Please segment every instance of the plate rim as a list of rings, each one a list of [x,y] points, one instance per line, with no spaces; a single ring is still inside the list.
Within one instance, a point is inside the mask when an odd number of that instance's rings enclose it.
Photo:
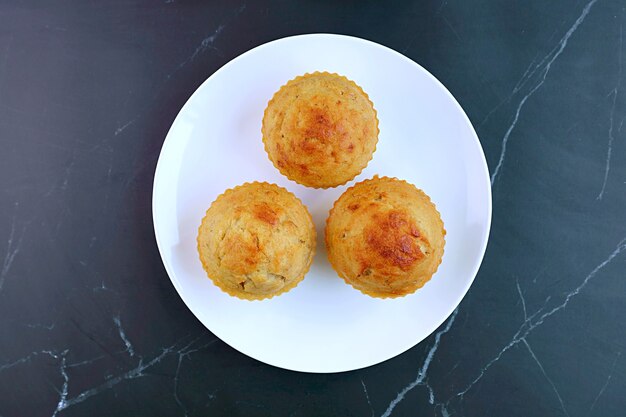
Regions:
[[[200,323],[208,330],[228,346],[246,356],[268,365],[295,372],[321,374],[342,373],[366,368],[384,363],[412,349],[434,333],[458,308],[474,282],[484,259],[490,236],[493,210],[492,205],[492,193],[489,169],[483,148],[477,133],[469,118],[460,104],[444,84],[431,73],[419,64],[403,54],[391,48],[368,39],[349,35],[321,32],[317,32],[283,37],[266,42],[249,49],[230,60],[213,72],[198,86],[181,107],[168,130],[160,150],[154,173],[152,191],[152,216],[153,228],[160,258],[165,268],[167,275],[182,301]],[[205,86],[213,76],[226,69],[232,64],[247,55],[274,44],[300,38],[340,38],[364,44],[370,47],[380,48],[396,56],[409,64],[429,78],[448,96],[463,116],[462,118],[469,129],[474,143],[479,153],[483,177],[486,181],[486,194],[487,224],[480,241],[480,255],[476,259],[472,268],[470,276],[455,303],[451,303],[450,311],[442,316],[441,320],[436,320],[431,329],[411,346],[394,351],[381,360],[361,366],[343,368],[331,371],[308,369],[297,369],[260,358],[255,354],[245,352],[229,343],[211,329],[201,320],[187,301],[180,286],[174,278],[173,269],[164,255],[163,243],[157,227],[156,210],[156,197],[160,174],[163,169],[162,158],[166,149],[174,142],[172,132],[180,117],[188,106]]]

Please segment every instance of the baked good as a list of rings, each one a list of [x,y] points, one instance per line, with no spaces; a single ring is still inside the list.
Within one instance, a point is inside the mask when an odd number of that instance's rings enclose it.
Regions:
[[[445,230],[439,212],[426,194],[407,182],[394,178],[376,177],[360,182],[345,191],[335,203],[327,220],[325,239],[329,261],[340,277],[355,288],[368,295],[381,298],[398,297],[412,293],[429,281],[441,262],[444,250]]]
[[[294,194],[274,184],[255,182],[241,185],[226,191],[211,204],[199,227],[197,241],[199,256],[206,273],[215,285],[230,295],[249,300],[269,298],[293,289],[304,277],[311,265],[316,244],[316,232],[311,216],[306,208]]]
[[[357,84],[343,76],[324,72],[316,72],[296,77],[278,90],[268,104],[263,117],[262,131],[263,141],[270,160],[281,173],[290,179],[306,186],[317,188],[334,187],[343,184],[357,176],[366,166],[371,159],[376,147],[379,132],[377,114],[368,96]]]

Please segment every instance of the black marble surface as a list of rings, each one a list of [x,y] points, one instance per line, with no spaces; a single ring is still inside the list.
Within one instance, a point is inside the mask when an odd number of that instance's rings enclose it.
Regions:
[[[288,416],[626,416],[626,263],[626,88],[623,33],[626,22],[626,3],[620,0],[563,1],[397,1],[383,6],[375,1],[134,1],[1,1],[0,11],[0,416]],[[151,187],[156,161],[167,130],[184,102],[203,80],[229,60],[255,46],[284,36],[312,32],[344,33],[369,39],[405,53],[439,78],[461,103],[478,131],[492,173],[494,212],[490,243],[478,278],[454,315],[434,334],[401,356],[370,368],[341,374],[309,375],[273,368],[239,354],[213,336],[190,313],[173,288],[158,255],[151,222]]]

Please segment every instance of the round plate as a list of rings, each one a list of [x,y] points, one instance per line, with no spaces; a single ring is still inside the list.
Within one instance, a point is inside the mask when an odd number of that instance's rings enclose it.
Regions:
[[[164,265],[179,295],[199,320],[220,339],[244,354],[277,367],[304,372],[341,372],[369,366],[396,356],[420,342],[442,324],[464,297],[478,270],[487,244],[491,218],[491,193],[488,169],[477,135],[459,104],[440,82],[418,64],[388,48],[366,40],[341,35],[315,34],[285,38],[259,46],[229,62],[205,81],[184,105],[165,139],[156,170],[153,194],[153,218],[157,242]],[[444,260],[432,280],[414,294],[398,299],[375,299],[364,295],[339,279],[328,262],[324,245],[324,222],[333,203],[348,186],[377,174],[405,179],[429,194],[441,213],[447,232]],[[227,188],[255,180],[277,183],[296,194],[310,210],[316,224],[318,236],[317,252],[310,272],[295,289],[271,300],[249,302],[232,297],[220,291],[207,277],[197,255],[196,238],[201,219],[212,201]],[[261,138],[261,125],[264,109],[276,90],[295,76],[314,71],[337,72],[356,82],[368,93],[379,115],[380,133],[377,149],[367,168],[348,185],[326,190],[307,188],[288,180],[275,169],[264,150]]]

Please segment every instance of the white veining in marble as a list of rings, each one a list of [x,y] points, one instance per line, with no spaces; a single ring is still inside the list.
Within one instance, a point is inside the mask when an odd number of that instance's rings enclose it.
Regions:
[[[546,319],[565,308],[573,297],[577,296],[596,275],[626,249],[626,238],[620,242],[612,253],[602,262],[593,269],[583,280],[579,285],[567,294],[562,303],[548,311],[540,315],[538,314],[545,308],[543,307],[529,317],[520,327],[509,342],[500,350],[496,356],[480,369],[478,376],[473,379],[465,388],[456,393],[453,397],[457,397],[461,398],[475,386],[482,378],[490,367],[494,364],[510,349],[526,339],[529,334],[544,323]],[[539,315],[538,319],[534,322],[534,318]],[[453,399],[451,398],[448,403]]]
[[[130,127],[136,120],[138,116],[128,121],[124,124],[117,128],[114,133],[114,136],[116,136],[123,132],[126,128]]]
[[[615,249],[609,256],[609,257],[593,269],[592,272],[587,275],[581,284],[568,294],[563,302],[548,312],[542,315],[538,321],[529,329],[529,332],[543,323],[545,319],[550,317],[555,313],[566,307],[571,299],[580,293],[581,290],[588,284],[590,280],[594,278],[600,270],[604,268],[626,249],[626,238],[620,241]]]
[[[528,320],[526,304],[524,296],[520,287],[519,281],[520,280],[516,279],[516,285],[521,302],[523,310],[524,317],[524,321],[526,321]]]
[[[463,40],[457,31],[446,16],[442,14],[441,13],[441,17],[444,22],[446,24],[457,39],[458,40],[462,42]]]
[[[68,364],[67,367],[68,368],[78,367],[92,364],[93,363],[102,359],[109,357],[108,353],[107,355],[100,355],[96,357],[90,359],[77,362]],[[114,352],[116,354],[121,352]]]
[[[80,403],[118,384],[123,381],[135,379],[146,376],[145,371],[162,361],[165,357],[175,354],[185,357],[209,346],[217,341],[217,338],[199,347],[191,349],[191,346],[196,340],[177,350],[176,347],[177,343],[163,349],[161,353],[146,363],[141,358],[137,366],[120,375],[108,379],[100,385],[83,391],[77,395],[71,398],[62,395],[53,416],[67,408]],[[63,386],[65,390],[69,384],[69,376]],[[62,370],[66,370],[65,359],[62,362]],[[174,381],[177,384],[178,375]],[[62,389],[61,394],[65,391]]]
[[[24,326],[28,328],[39,329],[44,329],[50,331],[54,329],[56,325],[56,323],[53,323],[48,325],[42,324],[24,324]]]
[[[183,358],[180,354],[178,357],[177,365],[175,373],[174,382],[174,398],[176,402],[179,406],[183,412],[183,415],[186,417],[188,416],[188,411],[186,407],[179,398],[178,391],[179,375],[182,362]]]
[[[515,334],[513,336],[510,342],[499,351],[497,355],[493,358],[484,366],[481,369],[478,376],[464,389],[455,394],[456,397],[463,397],[468,391],[472,389],[477,382],[481,379],[489,368],[495,363],[500,360],[503,354],[511,348],[519,343],[526,335],[525,331],[533,318],[539,314],[542,311],[543,307],[540,309],[526,320],[522,324]],[[549,300],[549,296],[546,300],[546,305]]]
[[[2,290],[7,276],[10,270],[16,256],[19,252],[21,247],[26,227],[24,226],[18,239],[15,238],[17,216],[17,212],[19,205],[16,201],[15,206],[15,212],[11,224],[11,228],[7,242],[7,250],[2,264],[2,268],[0,271],[0,291]]]
[[[188,415],[188,409],[183,403],[179,396],[178,392],[179,378],[181,367],[184,359],[189,357],[193,353],[206,348],[211,345],[215,343],[219,339],[214,339],[196,348],[191,348],[191,346],[201,339],[202,335],[188,344],[177,352],[178,356],[177,361],[177,365],[174,377],[174,386],[173,391],[175,400],[183,412],[185,417],[189,416]]]
[[[449,331],[458,313],[458,309],[455,309],[448,321],[445,327],[436,333],[434,344],[430,349],[417,375],[416,379],[400,391],[397,395],[391,402],[381,417],[389,417],[398,403],[402,401],[407,393],[423,383],[426,377],[428,369],[440,344],[441,337]]]
[[[126,347],[126,351],[131,357],[135,356],[135,352],[133,347],[124,330],[121,324],[121,321],[119,316],[115,316],[113,320],[118,330],[119,335]]]
[[[442,417],[451,417],[451,416],[448,411],[446,407],[444,406],[441,407]]]
[[[93,286],[92,290],[94,293],[102,291],[110,291],[114,292],[111,289],[106,286],[104,281],[102,281],[100,286],[94,287]]]
[[[569,414],[566,408],[563,400],[556,386],[545,370],[542,364],[537,357],[527,340],[523,337],[522,341],[525,345],[530,354],[534,360],[537,364],[540,370],[552,388],[555,393],[560,404],[564,414],[569,417]]]
[[[620,33],[618,55],[618,65],[617,84],[611,93],[612,97],[612,105],[610,113],[609,122],[607,153],[603,181],[601,189],[596,199],[601,201],[604,195],[609,174],[613,143],[615,138],[614,135],[614,123],[616,103],[619,93],[621,85],[622,73],[622,64],[623,30],[623,25],[620,25]],[[621,130],[621,123],[623,123],[623,118],[618,130]]]
[[[546,271],[546,267],[543,267],[542,269],[537,272],[534,276],[532,281],[534,285],[535,284],[536,284],[538,278],[542,276],[545,272]]]
[[[217,49],[214,47],[214,43],[218,38],[227,25],[227,23],[225,22],[219,25],[212,33],[203,39],[190,56],[183,61],[175,68],[173,72],[167,75],[167,79],[171,78],[175,73],[194,60],[207,49]],[[236,10],[235,17],[242,13],[246,7],[245,3]]]
[[[65,170],[65,172],[62,183],[60,187],[61,191],[66,191],[70,177],[70,176],[75,165],[76,160],[74,151],[72,151],[71,154],[71,158]]]
[[[375,413],[374,409],[370,400],[370,399],[367,388],[361,377],[360,380],[364,393],[366,399],[371,411],[371,416],[374,417]]]
[[[534,77],[541,66],[545,64],[546,60],[557,50],[559,45],[558,44],[538,63],[536,63],[540,53],[535,56],[516,84],[511,92],[487,113],[487,114],[481,121],[478,126],[482,128],[496,111],[500,109],[505,104],[509,103],[517,93],[523,89],[527,84]]]
[[[68,390],[69,378],[66,367],[66,356],[69,350],[66,350],[60,354],[61,357],[60,372],[63,378],[63,383],[61,388],[59,401],[56,408],[51,416],[54,417],[62,410],[66,407],[66,401],[68,394]],[[54,355],[55,358],[59,356]]]
[[[98,356],[94,358],[74,363],[67,363],[68,349],[62,351],[48,350],[35,351],[22,358],[0,365],[0,373],[24,363],[28,363],[33,359],[42,355],[50,357],[59,361],[59,372],[63,381],[61,386],[57,391],[59,395],[59,399],[52,413],[54,417],[66,409],[82,402],[126,380],[136,379],[147,375],[145,371],[159,363],[167,356],[178,355],[178,364],[174,380],[176,401],[182,406],[177,393],[179,374],[183,359],[194,353],[206,348],[220,339],[213,339],[199,346],[193,347],[203,336],[201,336],[181,348],[176,348],[179,342],[163,349],[160,354],[145,362],[141,356],[134,353],[132,347],[125,350]],[[74,396],[69,397],[70,379],[70,369],[91,364],[112,355],[124,352],[129,352],[133,351],[133,357],[137,357],[139,361],[135,367],[119,375],[106,377],[104,382],[98,386],[87,389]],[[114,320],[123,341],[127,341],[121,325],[116,323],[120,320]]]
[[[46,355],[52,357],[53,359],[57,359],[61,358],[60,365],[60,372],[64,382],[63,383],[61,389],[58,391],[60,396],[57,408],[51,416],[56,416],[59,411],[59,407],[62,407],[68,395],[68,386],[69,378],[67,371],[66,356],[69,350],[65,350],[60,353],[50,350],[43,350],[41,351],[31,352],[29,355],[9,363],[0,366],[0,373],[6,370],[21,364],[30,362],[35,357],[42,355]]]
[[[491,184],[493,185],[497,179],[502,169],[506,155],[508,141],[512,132],[516,126],[523,108],[529,98],[543,85],[550,70],[553,64],[562,53],[567,45],[570,38],[587,16],[592,7],[598,0],[591,0],[583,9],[578,18],[561,39],[555,48],[540,62],[539,66],[543,65],[543,70],[538,81],[523,98],[519,102],[513,119],[502,139],[500,156],[497,164],[491,176]],[[530,77],[534,74],[534,70],[526,76]]]
[[[34,355],[41,354],[38,352],[33,352],[27,356],[8,363],[1,365],[0,366],[0,373],[6,370],[18,365],[22,363],[28,362]]]
[[[425,385],[428,391],[429,395],[429,400],[428,398],[429,404],[433,405],[435,401],[435,398],[434,391],[431,385],[426,381],[424,385]]]
[[[216,41],[230,22],[226,21],[219,24],[218,27],[202,40],[191,55],[177,65],[172,72],[166,75],[166,80],[168,80],[184,67],[193,61],[208,49],[217,49],[214,45],[215,41]],[[124,132],[127,128],[131,126],[145,113],[147,109],[144,109],[144,111],[137,114],[123,124],[117,127],[114,132],[114,136],[117,136]],[[246,8],[245,2],[244,4],[235,10],[234,18],[240,15]],[[102,144],[95,147],[94,150],[102,147],[105,142],[108,146],[108,139]]]
[[[170,346],[170,347],[163,349],[161,353],[145,364],[140,359],[138,366],[122,374],[107,380],[102,384],[96,387],[84,391],[70,399],[64,398],[62,402],[60,401],[55,410],[53,416],[69,407],[82,402],[114,386],[123,381],[137,378],[145,376],[144,371],[158,363],[166,356],[172,353],[175,345]]]
[[[618,351],[612,365],[606,380],[605,382],[591,404],[589,412],[591,413],[595,407],[598,401],[605,391],[609,384],[612,378],[618,361],[621,355],[621,351]]]

